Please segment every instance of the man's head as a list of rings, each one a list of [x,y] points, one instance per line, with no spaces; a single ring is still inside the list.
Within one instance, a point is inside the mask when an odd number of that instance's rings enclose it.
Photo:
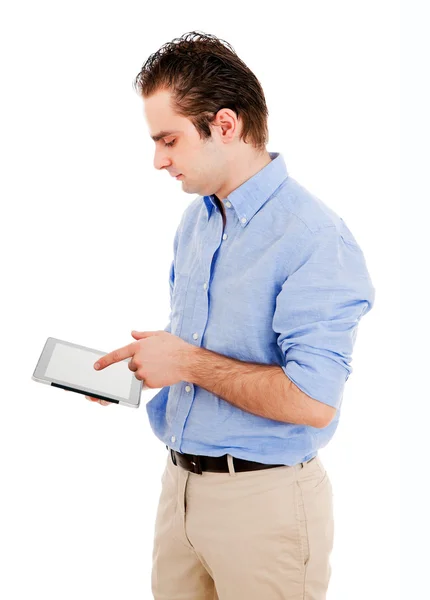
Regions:
[[[216,194],[222,199],[271,160],[265,148],[268,140],[267,116],[268,112],[262,88],[256,77],[239,58],[228,44],[211,35],[192,32],[161,47],[159,51],[149,57],[133,84],[144,101],[145,118],[155,145],[154,167],[158,169],[166,169],[172,176],[180,175],[184,192],[202,195]]]

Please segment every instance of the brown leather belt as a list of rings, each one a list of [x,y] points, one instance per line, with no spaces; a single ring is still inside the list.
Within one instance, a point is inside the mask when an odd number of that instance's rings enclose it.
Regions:
[[[227,455],[216,457],[180,453],[166,446],[170,453],[173,463],[193,473],[200,474],[204,471],[217,472],[229,472],[227,460]],[[277,467],[286,465],[280,464],[266,464],[247,460],[234,457],[234,468],[235,472],[240,472],[264,469]]]

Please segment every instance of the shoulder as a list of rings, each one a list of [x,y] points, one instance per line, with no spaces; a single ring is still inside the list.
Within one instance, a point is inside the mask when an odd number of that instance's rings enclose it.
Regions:
[[[285,214],[299,219],[308,230],[312,233],[322,228],[336,224],[340,217],[327,205],[319,198],[297,182],[294,178],[288,177],[284,185],[276,193],[275,197]]]
[[[283,213],[285,219],[294,220],[300,223],[300,228],[303,241],[313,244],[323,243],[323,240],[341,238],[344,242],[354,246],[359,250],[359,244],[341,216],[336,213],[333,209],[317,196],[298,183],[294,178],[288,177],[285,185],[280,188],[274,197]]]

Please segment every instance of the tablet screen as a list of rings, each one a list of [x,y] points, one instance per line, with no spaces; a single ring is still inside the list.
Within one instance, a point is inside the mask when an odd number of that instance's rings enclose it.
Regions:
[[[129,359],[113,364],[100,371],[96,371],[93,366],[100,357],[99,353],[70,346],[57,342],[54,347],[45,372],[45,376],[69,385],[84,388],[108,397],[117,396],[129,400],[134,373],[128,369]]]

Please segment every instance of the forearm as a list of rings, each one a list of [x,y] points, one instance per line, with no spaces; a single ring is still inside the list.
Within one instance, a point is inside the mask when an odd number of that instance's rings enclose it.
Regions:
[[[184,373],[184,379],[209,391],[245,411],[273,420],[317,427],[317,413],[312,411],[312,405],[314,401],[298,389],[279,366],[240,361],[205,349],[194,347],[190,353]]]

